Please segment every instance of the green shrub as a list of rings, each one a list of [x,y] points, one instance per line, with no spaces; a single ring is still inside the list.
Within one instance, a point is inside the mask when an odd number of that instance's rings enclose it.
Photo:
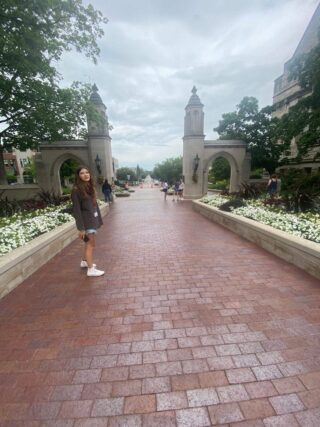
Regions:
[[[130,193],[126,191],[117,191],[115,193],[114,191],[114,195],[118,198],[119,197],[129,197],[130,195]]]
[[[11,173],[7,173],[6,176],[8,184],[16,183],[17,182],[17,178],[15,174]]]
[[[287,210],[300,211],[314,210],[316,212],[320,212],[319,202],[320,194],[320,174],[308,175],[301,169],[291,169],[286,174],[281,177],[281,196],[285,199]]]
[[[211,184],[209,188],[214,189],[220,190],[224,190],[228,188],[229,186],[229,180],[225,179],[212,183]]]
[[[65,187],[61,190],[63,191],[63,195],[67,195],[71,194],[71,190],[72,192],[71,188],[67,187]]]
[[[263,170],[261,167],[260,169],[256,169],[252,171],[251,170],[250,179],[261,179],[263,175]]]
[[[233,199],[223,203],[220,207],[219,205],[219,210],[225,211],[228,212],[232,212],[232,210],[237,208],[246,206],[246,203],[241,199]]]

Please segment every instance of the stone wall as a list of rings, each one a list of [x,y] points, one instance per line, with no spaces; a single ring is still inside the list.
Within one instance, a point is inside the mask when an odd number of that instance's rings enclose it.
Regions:
[[[0,258],[0,299],[10,292],[27,278],[78,237],[78,233],[74,221],[62,225],[53,230],[38,237],[29,242],[25,245],[14,250]],[[101,209],[102,216],[106,215],[110,209],[105,204]]]
[[[253,220],[222,211],[214,207],[206,205],[198,201],[193,201],[193,208],[198,212],[212,221],[218,223],[223,226],[241,236],[254,243],[271,253],[304,270],[313,276],[320,279],[320,244],[298,237],[297,237],[276,229],[270,226],[259,223]]]
[[[0,185],[0,190],[1,198],[3,199],[7,198],[11,201],[15,200],[20,201],[20,200],[39,199],[38,194],[40,187],[36,184],[15,184],[11,185]]]

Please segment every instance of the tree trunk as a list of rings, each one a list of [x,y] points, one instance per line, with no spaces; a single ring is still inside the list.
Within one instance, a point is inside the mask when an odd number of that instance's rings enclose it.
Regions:
[[[4,163],[3,148],[3,147],[0,143],[0,185],[6,185],[8,184],[6,174]]]

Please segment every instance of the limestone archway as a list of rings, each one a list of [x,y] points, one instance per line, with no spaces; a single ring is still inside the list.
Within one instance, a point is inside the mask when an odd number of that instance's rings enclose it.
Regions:
[[[99,95],[97,87],[93,85],[90,101],[97,114],[101,117],[98,120],[88,117],[88,140],[75,140],[46,143],[40,144],[39,151],[35,157],[38,183],[41,188],[48,191],[52,191],[57,194],[61,194],[61,186],[59,173],[62,163],[68,159],[73,159],[84,165],[88,166],[95,176],[101,180],[106,177],[110,183],[114,177],[113,161],[111,150],[111,140],[109,133],[108,118],[106,112],[106,108]],[[99,196],[103,196],[99,185],[97,188]]]
[[[53,142],[49,144],[41,144],[40,151],[35,157],[35,161],[37,170],[37,176],[39,185],[42,189],[58,194],[62,194],[59,172],[62,164],[69,159],[73,159],[84,165],[90,165],[88,151],[88,145],[86,141],[78,140],[73,141]]]
[[[195,87],[192,90],[192,95],[186,108],[183,143],[183,173],[185,185],[184,197],[188,199],[195,199],[200,198],[207,193],[208,187],[208,172],[209,166],[214,159],[218,157],[225,157],[230,164],[231,169],[230,184],[230,191],[234,192],[239,190],[240,186],[243,182],[248,182],[250,173],[251,163],[251,156],[247,149],[247,145],[244,141],[236,140],[214,140],[206,141],[204,133],[204,120],[203,105],[200,100]],[[191,117],[202,118],[195,120],[190,120]]]
[[[230,177],[229,192],[237,186],[237,182],[239,182],[239,166],[236,159],[229,153],[225,151],[217,151],[216,153],[212,154],[208,159],[204,161],[204,167],[203,174],[204,172],[203,187],[203,193],[206,194],[208,187],[208,176],[210,167],[215,160],[221,157],[227,160],[230,166]]]
[[[79,165],[83,165],[84,163],[81,158],[75,155],[67,153],[64,153],[64,154],[57,158],[52,165],[50,173],[50,175],[52,178],[52,191],[56,194],[62,194],[62,190],[60,178],[60,172],[61,168],[65,161],[70,160],[75,160]]]

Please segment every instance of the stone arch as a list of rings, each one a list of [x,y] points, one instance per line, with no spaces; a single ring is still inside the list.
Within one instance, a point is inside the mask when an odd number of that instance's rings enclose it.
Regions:
[[[251,161],[251,157],[246,142],[239,140],[205,140],[204,129],[204,119],[203,106],[197,93],[197,89],[193,87],[191,96],[185,110],[185,122],[183,142],[183,173],[185,186],[184,195],[185,199],[196,199],[200,198],[207,193],[208,185],[208,166],[214,159],[221,156],[227,159],[231,167],[230,186],[230,192],[237,192],[242,182],[248,182],[250,173]],[[198,113],[192,117],[198,116],[200,120],[196,123],[194,121],[190,123],[190,115],[194,110]]]
[[[52,189],[54,193],[62,195],[62,191],[60,179],[60,171],[61,167],[65,161],[71,159],[76,161],[81,165],[86,165],[86,161],[85,163],[81,158],[82,157],[77,156],[70,152],[65,152],[60,156],[55,159],[51,166],[50,171],[50,176],[52,184]]]
[[[84,165],[87,165],[99,181],[105,177],[111,182],[114,177],[114,172],[111,148],[111,137],[109,136],[108,119],[106,112],[106,107],[103,103],[96,86],[94,84],[89,101],[97,113],[103,116],[103,123],[98,125],[92,117],[87,117],[88,127],[88,138],[84,140],[54,141],[47,143],[40,143],[39,150],[35,157],[35,161],[37,172],[37,176],[39,187],[47,191],[53,191],[58,194],[61,194],[61,188],[59,171],[63,162],[69,159],[73,159]],[[102,198],[101,186],[97,186],[98,195]]]
[[[225,151],[221,150],[211,154],[204,162],[204,167],[203,174],[204,172],[203,187],[203,194],[206,194],[208,187],[208,175],[210,166],[214,160],[220,157],[225,158],[228,162],[230,166],[230,178],[229,191],[234,191],[237,189],[240,178],[240,166],[239,166],[236,158],[231,154]]]

